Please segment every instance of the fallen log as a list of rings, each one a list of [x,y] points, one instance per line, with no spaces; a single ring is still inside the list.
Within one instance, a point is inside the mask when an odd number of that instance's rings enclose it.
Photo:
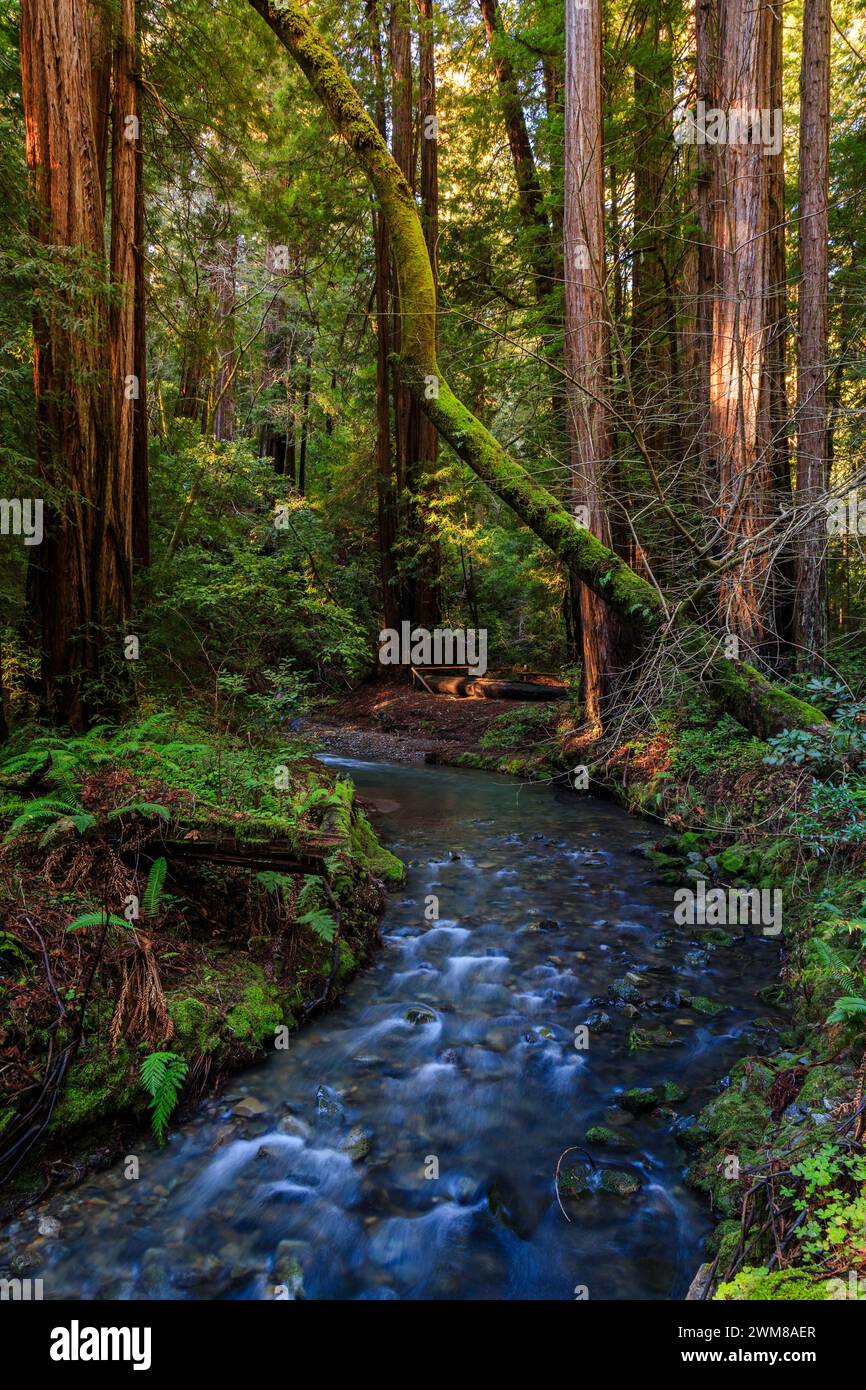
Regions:
[[[244,868],[253,871],[271,871],[289,874],[308,874],[326,878],[328,873],[326,862],[329,855],[343,843],[341,837],[335,835],[323,844],[321,836],[317,845],[307,845],[302,852],[285,840],[264,842],[239,840],[233,836],[226,835],[212,838],[158,840],[159,851],[169,861],[202,862]]]
[[[467,675],[439,674],[424,668],[423,680],[432,693],[475,699],[510,699],[522,701],[565,700],[569,690],[564,685],[542,684],[527,681],[511,680],[492,677],[475,677]]]

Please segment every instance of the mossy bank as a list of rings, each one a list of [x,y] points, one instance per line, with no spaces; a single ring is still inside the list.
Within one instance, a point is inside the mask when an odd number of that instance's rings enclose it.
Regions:
[[[402,881],[402,864],[380,845],[348,781],[334,779],[304,744],[222,737],[161,714],[137,725],[63,740],[35,732],[8,750],[1,773],[5,787],[0,875],[0,991],[3,1001],[0,1131],[7,1210],[52,1183],[67,1181],[118,1153],[124,1135],[153,1117],[158,1133],[166,1096],[147,1089],[144,1063],[181,1079],[172,1102],[191,1102],[226,1075],[287,1044],[287,1034],[314,1011],[331,1003],[378,943],[378,921],[387,887]]]
[[[575,708],[520,707],[489,724],[476,749],[457,761],[581,791],[574,769],[585,768],[587,789],[608,794],[659,826],[644,850],[657,876],[673,887],[766,892],[781,908],[778,984],[762,993],[768,1016],[742,1043],[751,1050],[718,1083],[718,1094],[697,1114],[680,1113],[676,1121],[688,1182],[706,1196],[719,1220],[691,1296],[753,1300],[863,1296],[866,1291],[866,1160],[862,1154],[864,1054],[866,1047],[866,781],[863,777],[862,709],[855,677],[850,684],[822,680],[802,681],[797,691],[818,702],[834,722],[831,734],[793,728],[768,741],[756,738],[732,716],[710,712],[703,691],[683,685],[675,702],[657,709],[633,737],[593,744],[574,736],[580,722]],[[712,953],[730,949],[745,928],[709,922],[694,931],[696,945]],[[634,1045],[652,1046],[654,1037],[636,1020]]]

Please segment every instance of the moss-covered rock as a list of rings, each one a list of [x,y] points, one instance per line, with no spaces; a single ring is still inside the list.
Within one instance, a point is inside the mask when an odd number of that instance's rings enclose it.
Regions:
[[[706,1134],[706,1142],[700,1157],[690,1170],[689,1177],[694,1186],[708,1194],[716,1210],[733,1218],[739,1211],[741,1192],[740,1178],[726,1176],[734,1167],[740,1172],[760,1160],[764,1136],[771,1118],[768,1097],[775,1073],[761,1060],[746,1057],[732,1068],[727,1087],[703,1109],[698,1121]],[[729,1163],[732,1158],[737,1160],[736,1166]]]
[[[685,1099],[688,1093],[678,1082],[666,1081],[653,1086],[628,1088],[619,1097],[619,1105],[634,1114],[648,1112],[661,1106],[673,1105]]]
[[[636,1145],[629,1137],[605,1125],[596,1125],[587,1130],[585,1138],[587,1144],[618,1150],[634,1150]]]

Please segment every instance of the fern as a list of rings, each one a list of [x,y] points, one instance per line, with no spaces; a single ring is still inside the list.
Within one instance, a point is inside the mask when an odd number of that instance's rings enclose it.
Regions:
[[[318,896],[320,887],[317,877],[312,875],[307,875],[299,892],[297,902],[297,907],[303,909],[309,904],[314,903]]]
[[[822,966],[839,983],[843,983],[853,972],[853,966],[858,954],[854,951],[836,947],[824,940],[818,938],[811,943],[813,952]]]
[[[125,919],[114,914],[108,914],[107,918],[105,912],[93,912],[79,916],[66,927],[67,932],[77,931],[96,926],[117,926],[127,929],[129,925]]]
[[[152,865],[148,877],[142,901],[142,913],[145,918],[152,918],[156,916],[159,910],[167,871],[167,860],[163,857],[158,857]]]
[[[109,813],[106,819],[111,820],[135,813],[148,817],[158,816],[165,820],[169,820],[170,814],[167,808],[159,803],[143,801],[135,801],[114,810]]]
[[[71,818],[82,814],[82,808],[76,803],[52,797],[43,797],[34,801],[12,822],[5,836],[7,843],[21,834],[31,833],[47,822],[54,822],[64,817]]]
[[[278,896],[281,892],[284,898],[289,895],[294,884],[291,876],[274,871],[265,870],[255,873],[256,880],[263,885],[268,892]]]
[[[858,996],[847,996],[837,999],[828,1018],[830,1024],[840,1023],[856,1017],[866,1015],[866,999]]]
[[[44,849],[56,839],[68,833],[73,829],[82,834],[97,822],[97,818],[89,813],[83,812],[77,815],[69,816],[65,815],[60,817],[44,831],[38,844]]]
[[[160,1145],[164,1144],[170,1117],[176,1107],[180,1092],[188,1072],[188,1063],[174,1052],[153,1052],[142,1061],[139,1074],[141,1083],[150,1096],[152,1113],[151,1121],[154,1135]]]
[[[310,926],[314,933],[322,940],[328,943],[333,941],[337,929],[337,925],[330,913],[320,908],[315,908],[297,919],[299,924]]]

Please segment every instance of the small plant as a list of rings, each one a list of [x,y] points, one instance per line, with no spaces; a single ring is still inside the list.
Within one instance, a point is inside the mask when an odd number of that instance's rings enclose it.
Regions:
[[[141,908],[144,918],[154,918],[159,911],[167,870],[167,860],[163,857],[159,857],[154,862],[150,870],[142,900]]]
[[[174,1052],[155,1052],[148,1055],[141,1064],[140,1081],[151,1097],[152,1116],[151,1121],[154,1135],[160,1145],[164,1144],[170,1117],[176,1107],[180,1092],[189,1070],[185,1060]]]
[[[302,909],[312,902],[310,909],[296,919],[300,925],[308,925],[319,938],[327,943],[332,942],[337,931],[337,924],[329,911],[316,900],[321,890],[321,884],[315,876],[307,876],[298,896],[297,906]]]
[[[807,807],[791,817],[791,829],[816,856],[820,857],[841,845],[856,846],[866,841],[866,789],[860,781],[835,785],[813,781]]]
[[[786,729],[780,734],[768,740],[771,752],[763,758],[765,765],[777,767],[788,766],[802,766],[806,764],[820,764],[825,758],[825,747],[823,742],[811,734],[801,730]]]
[[[801,1180],[802,1189],[798,1195],[791,1187],[783,1189],[783,1195],[794,1197],[794,1209],[806,1214],[802,1227],[801,1246],[805,1264],[823,1264],[837,1247],[854,1248],[860,1243],[866,1219],[866,1158],[859,1154],[845,1152],[831,1144],[824,1144],[815,1153],[790,1166],[792,1176]]]

